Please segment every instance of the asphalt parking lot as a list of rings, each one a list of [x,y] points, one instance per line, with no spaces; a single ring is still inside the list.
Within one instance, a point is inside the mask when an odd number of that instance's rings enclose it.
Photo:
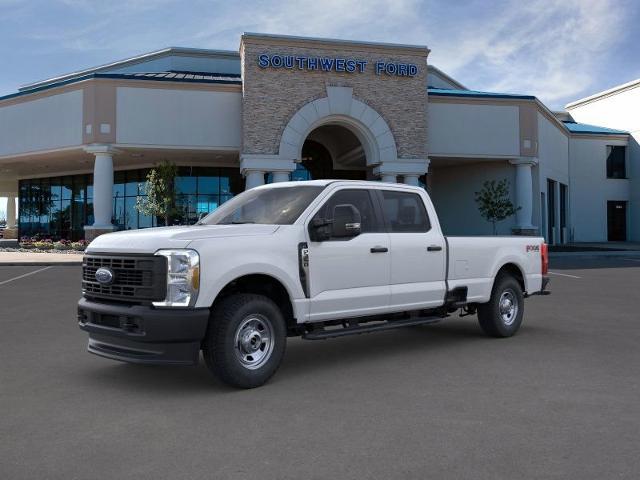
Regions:
[[[211,378],[203,364],[197,367],[149,367],[119,363],[86,354],[86,334],[77,328],[75,310],[80,280],[80,267],[0,267],[0,479],[106,479],[110,478],[197,479],[255,478],[266,479],[410,479],[441,478],[508,479],[536,478],[583,479],[636,478],[640,477],[640,316],[636,302],[640,284],[640,259],[571,258],[552,261],[552,296],[528,299],[523,328],[510,340],[483,337],[474,317],[452,318],[437,325],[316,342],[290,340],[285,361],[276,376],[263,388],[245,391],[229,389]]]

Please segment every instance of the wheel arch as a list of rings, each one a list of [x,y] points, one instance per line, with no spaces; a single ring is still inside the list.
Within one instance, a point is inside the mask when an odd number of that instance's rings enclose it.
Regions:
[[[515,278],[521,286],[523,293],[526,293],[527,289],[526,280],[526,276],[522,268],[516,263],[511,261],[503,264],[496,272],[493,281],[492,290],[497,279],[500,275],[504,273],[509,275]]]
[[[291,295],[284,283],[274,276],[266,273],[250,273],[241,275],[228,282],[217,294],[211,305],[212,310],[222,300],[236,293],[252,293],[266,296],[275,302],[281,311],[286,321],[288,330],[294,329],[297,325]]]

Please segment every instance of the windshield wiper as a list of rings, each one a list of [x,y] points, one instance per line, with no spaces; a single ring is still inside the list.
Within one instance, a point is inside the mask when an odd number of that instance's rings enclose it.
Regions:
[[[235,220],[230,223],[232,224],[254,224],[257,222],[251,221],[235,221]]]

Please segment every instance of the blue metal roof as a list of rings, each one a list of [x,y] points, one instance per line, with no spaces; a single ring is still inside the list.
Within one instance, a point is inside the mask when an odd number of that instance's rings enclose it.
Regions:
[[[198,72],[182,72],[170,71],[168,72],[132,73],[94,73],[33,88],[0,97],[0,101],[2,100],[24,96],[33,93],[38,92],[95,78],[126,79],[174,82],[197,83],[222,84],[242,84],[240,75],[230,74],[222,74]]]
[[[428,95],[444,96],[463,97],[492,98],[499,98],[522,99],[533,100],[537,97],[531,95],[527,95],[506,93],[489,92],[469,90],[445,89],[428,87]]]
[[[203,72],[196,72],[171,70],[166,72],[138,72],[119,74],[117,78],[140,79],[162,80],[169,81],[201,81],[219,83],[241,83],[241,76],[238,74],[227,74]],[[101,77],[115,74],[98,73],[97,75]]]
[[[564,125],[568,128],[571,133],[586,134],[623,135],[629,134],[629,132],[623,130],[619,130],[603,127],[580,123],[568,121],[563,121]]]

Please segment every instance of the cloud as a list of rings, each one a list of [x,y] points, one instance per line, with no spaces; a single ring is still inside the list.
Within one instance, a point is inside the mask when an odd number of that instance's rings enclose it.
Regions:
[[[54,0],[30,7],[29,20],[7,42],[26,43],[22,55],[30,53],[44,55],[70,53],[56,72],[43,72],[39,77],[75,70],[92,64],[73,64],[73,60],[96,64],[172,45],[236,50],[240,34],[245,31],[418,44],[428,45],[432,51],[429,61],[471,88],[487,90],[535,94],[555,109],[564,102],[595,91],[605,77],[611,85],[629,80],[623,72],[611,72],[612,54],[634,32],[633,18],[639,7],[633,0],[466,0],[270,0],[229,2],[220,0],[113,0],[106,2],[91,0]],[[15,0],[0,0],[0,5],[19,5]],[[625,66],[627,74],[638,71],[637,67]]]
[[[303,1],[286,0],[279,2],[262,2],[258,8],[247,8],[245,4],[233,3],[230,7],[216,11],[215,17],[207,18],[205,26],[194,33],[192,40],[213,48],[224,43],[227,48],[237,48],[237,37],[241,31],[249,31],[408,43],[428,45],[432,50],[430,61],[472,88],[487,90],[535,94],[555,109],[569,100],[593,91],[598,80],[599,67],[607,61],[607,55],[625,38],[622,34],[628,24],[633,4],[623,4],[618,0],[515,0],[492,2],[477,1],[447,2],[404,0],[372,0],[365,2],[353,0]]]
[[[591,90],[597,79],[598,68],[606,59],[607,54],[625,37],[620,34],[628,21],[628,11],[612,0],[566,0],[562,2],[547,0],[531,0],[527,2],[509,6],[494,20],[485,24],[471,24],[460,37],[455,40],[459,48],[456,55],[443,56],[442,67],[470,78],[466,82],[489,90],[537,94],[543,101],[557,105],[559,101],[573,98]],[[474,83],[474,72],[479,76]]]

